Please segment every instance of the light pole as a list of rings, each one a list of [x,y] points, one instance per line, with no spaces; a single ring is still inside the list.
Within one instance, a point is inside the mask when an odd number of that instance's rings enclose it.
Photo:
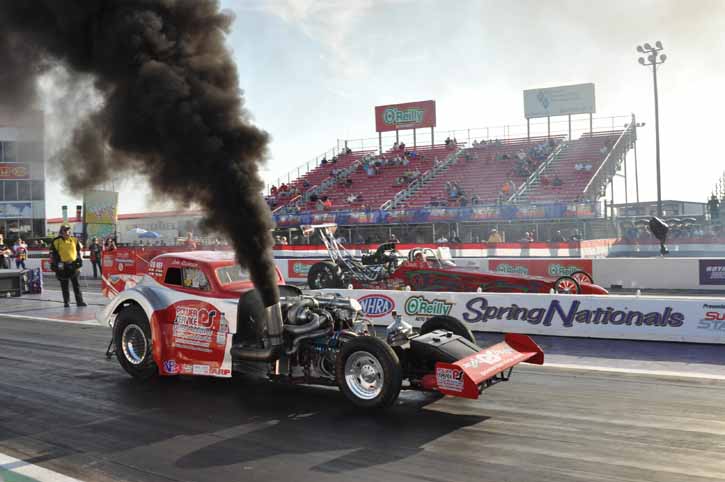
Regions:
[[[635,173],[636,202],[639,203],[639,196],[638,173],[637,145],[638,136],[636,128],[644,127],[647,124],[644,122],[636,122],[635,114],[632,114],[632,121],[634,125],[634,148],[633,146],[634,151]],[[625,128],[629,126],[629,123],[624,125]],[[625,172],[626,170],[626,162],[625,164]]]
[[[659,217],[662,217],[661,181],[660,172],[660,153],[659,130],[658,105],[657,70],[657,65],[663,64],[668,57],[664,54],[659,54],[663,49],[662,43],[656,40],[654,48],[648,42],[641,46],[637,46],[637,52],[648,56],[639,58],[639,63],[644,66],[652,66],[654,88],[655,114],[656,155],[657,193],[657,212]]]

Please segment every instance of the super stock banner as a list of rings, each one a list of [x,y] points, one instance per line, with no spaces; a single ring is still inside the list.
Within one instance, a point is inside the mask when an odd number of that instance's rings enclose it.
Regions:
[[[621,339],[671,341],[725,344],[725,302],[716,298],[669,298],[614,295],[602,296],[490,293],[446,293],[368,290],[322,290],[356,298],[367,317],[377,324],[384,325],[391,323],[393,310],[402,315],[404,319],[416,327],[432,316],[452,316],[464,322],[473,330],[506,333]]]
[[[551,203],[553,204],[532,205],[480,206],[464,208],[423,208],[386,211],[380,210],[373,210],[360,212],[344,210],[338,211],[320,211],[298,214],[275,214],[274,218],[278,228],[293,227],[306,224],[336,223],[340,225],[395,224],[403,224],[441,222],[462,222],[525,219],[545,219],[578,218],[594,217],[596,213],[594,203]]]

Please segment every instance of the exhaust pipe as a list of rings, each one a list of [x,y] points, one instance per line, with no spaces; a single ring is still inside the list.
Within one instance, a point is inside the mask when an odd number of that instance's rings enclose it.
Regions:
[[[246,347],[232,347],[231,352],[232,357],[245,361],[258,362],[270,362],[279,359],[283,351],[283,333],[284,327],[281,310],[281,304],[279,302],[266,307],[264,312],[266,320],[261,320],[255,320],[258,326],[260,332],[264,332],[264,325],[266,321],[266,334],[264,342],[266,346],[264,348]]]

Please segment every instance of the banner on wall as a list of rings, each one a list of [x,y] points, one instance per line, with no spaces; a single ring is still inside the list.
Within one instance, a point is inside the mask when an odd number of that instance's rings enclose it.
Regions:
[[[433,100],[414,102],[390,105],[376,106],[375,110],[376,132],[382,132],[409,129],[432,127],[436,127],[436,106]]]
[[[368,290],[322,290],[358,299],[367,317],[377,324],[385,325],[392,321],[392,312],[396,311],[414,326],[421,326],[424,321],[434,316],[452,316],[462,321],[473,330],[507,333],[621,339],[671,341],[725,344],[725,304],[718,298],[680,298],[638,297],[615,295],[593,296],[495,293],[444,293]]]
[[[513,274],[520,274],[534,276],[558,277],[563,276],[569,276],[577,271],[584,271],[591,275],[592,273],[592,259],[553,259],[488,259],[488,265],[489,271]]]
[[[17,203],[14,202],[10,203],[0,203],[0,219],[18,219],[16,218],[28,219],[32,218],[32,204],[29,202]]]
[[[701,259],[699,262],[699,283],[702,285],[725,285],[725,259]]]
[[[85,191],[84,196],[85,213],[84,222],[87,224],[116,224],[117,220],[118,192],[106,191]]]
[[[28,164],[22,163],[0,163],[0,180],[22,180],[30,178],[30,170]]]

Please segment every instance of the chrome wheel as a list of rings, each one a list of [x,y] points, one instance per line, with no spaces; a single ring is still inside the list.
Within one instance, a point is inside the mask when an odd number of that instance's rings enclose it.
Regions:
[[[385,380],[382,366],[378,359],[368,352],[364,351],[358,351],[351,354],[346,361],[345,366],[345,381],[347,386],[354,395],[359,398],[365,400],[372,400],[379,396],[383,389]]]
[[[146,335],[141,327],[136,324],[132,323],[126,326],[123,331],[121,341],[122,348],[125,359],[132,365],[140,365],[145,359],[149,350],[149,344]]]

